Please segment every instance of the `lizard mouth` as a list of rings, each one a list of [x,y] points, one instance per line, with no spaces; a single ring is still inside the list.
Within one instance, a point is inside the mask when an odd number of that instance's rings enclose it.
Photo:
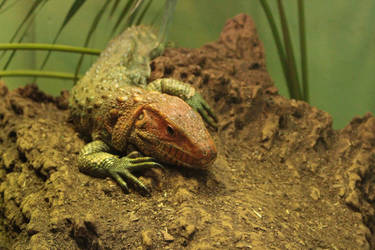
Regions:
[[[216,157],[216,151],[214,154],[208,153],[206,153],[204,157],[196,158],[192,156],[192,155],[178,148],[173,146],[173,145],[164,144],[161,146],[161,150],[163,155],[163,161],[167,163],[179,166],[195,168],[205,168],[210,165]]]
[[[198,158],[194,157],[189,153],[171,144],[166,143],[162,143],[158,140],[152,137],[139,133],[138,136],[141,140],[149,145],[155,149],[151,150],[144,148],[140,148],[140,151],[147,155],[154,157],[163,163],[180,166],[194,168],[206,168],[216,157],[216,153],[210,157],[204,157]]]

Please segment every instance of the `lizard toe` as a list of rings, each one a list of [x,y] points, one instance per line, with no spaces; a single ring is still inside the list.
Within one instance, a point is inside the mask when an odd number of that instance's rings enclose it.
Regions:
[[[125,193],[129,193],[129,189],[126,182],[124,181],[118,173],[114,172],[110,172],[111,177],[117,182]]]

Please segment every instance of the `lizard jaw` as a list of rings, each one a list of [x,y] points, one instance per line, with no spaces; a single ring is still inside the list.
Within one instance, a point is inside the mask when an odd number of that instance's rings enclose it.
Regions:
[[[216,150],[209,149],[207,150],[202,150],[203,152],[204,157],[196,158],[194,157],[190,154],[172,145],[165,144],[161,144],[161,151],[164,152],[163,157],[165,162],[174,164],[179,166],[195,168],[206,168],[211,165],[216,158]]]
[[[151,156],[164,163],[169,164],[186,167],[193,168],[197,168],[204,169],[208,167],[213,163],[216,158],[217,154],[214,143],[212,149],[210,146],[206,149],[201,149],[198,155],[201,155],[201,157],[194,157],[191,153],[187,152],[180,148],[172,144],[160,142],[157,138],[152,137],[147,134],[138,133],[136,136],[144,142],[137,147],[146,143],[150,146],[145,148],[141,147],[139,148],[141,152],[147,155]],[[133,144],[137,146],[137,143]]]

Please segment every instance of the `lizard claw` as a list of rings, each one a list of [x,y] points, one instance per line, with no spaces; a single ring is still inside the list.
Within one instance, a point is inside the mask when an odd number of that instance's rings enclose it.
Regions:
[[[119,159],[108,169],[109,174],[120,186],[124,191],[124,192],[129,193],[129,189],[126,181],[130,182],[135,185],[142,190],[145,195],[149,195],[150,191],[143,182],[140,181],[137,177],[132,174],[132,172],[148,168],[152,168],[156,167],[160,168],[164,170],[164,167],[160,164],[154,161],[153,157],[134,157],[137,153],[135,150],[126,156]]]
[[[141,156],[143,155],[139,152],[137,151],[133,151],[126,156],[126,157],[131,158],[136,158]]]

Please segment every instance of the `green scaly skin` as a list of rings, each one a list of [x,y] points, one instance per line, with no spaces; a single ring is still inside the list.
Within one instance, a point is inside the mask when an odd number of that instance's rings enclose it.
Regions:
[[[148,188],[131,173],[146,168],[162,167],[161,163],[198,168],[206,168],[214,162],[217,154],[215,145],[203,122],[202,118],[212,127],[217,128],[216,117],[211,109],[201,96],[188,84],[172,79],[159,79],[147,84],[151,71],[149,65],[152,57],[160,55],[162,51],[156,36],[149,27],[138,26],[129,28],[116,38],[110,42],[97,61],[74,88],[72,88],[69,103],[73,122],[78,130],[83,134],[91,137],[93,141],[84,146],[78,158],[78,163],[80,171],[96,177],[112,177],[122,188],[125,192],[129,191],[126,181],[130,182],[139,187],[145,194],[149,194]],[[138,150],[127,154],[130,144]]]

